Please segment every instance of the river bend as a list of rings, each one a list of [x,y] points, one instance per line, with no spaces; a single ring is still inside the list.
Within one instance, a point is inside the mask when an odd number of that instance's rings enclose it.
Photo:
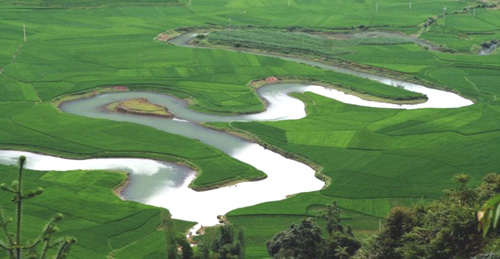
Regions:
[[[174,217],[197,222],[202,225],[213,225],[218,223],[216,216],[224,214],[232,210],[265,202],[285,199],[287,195],[320,190],[325,184],[314,176],[314,170],[308,166],[266,149],[259,145],[227,133],[214,130],[201,126],[201,122],[260,121],[301,119],[306,116],[304,103],[288,95],[294,92],[311,92],[349,104],[378,108],[412,109],[427,108],[452,108],[472,105],[471,101],[455,94],[415,84],[305,60],[283,57],[284,59],[316,66],[373,80],[386,84],[400,87],[427,95],[429,100],[424,104],[402,105],[368,101],[333,89],[320,86],[297,84],[277,84],[264,86],[258,89],[258,94],[268,103],[266,111],[258,114],[229,116],[202,114],[189,109],[185,101],[168,95],[148,92],[128,92],[108,93],[88,98],[64,102],[60,107],[64,112],[87,117],[130,122],[148,126],[171,133],[199,140],[218,149],[236,159],[251,165],[267,174],[267,178],[260,181],[240,183],[212,190],[200,192],[193,191],[188,186],[195,176],[195,172],[185,166],[145,159],[114,158],[78,160],[66,159],[20,151],[0,150],[0,164],[15,164],[17,159],[21,154],[27,156],[26,168],[37,170],[52,170],[61,171],[81,169],[87,170],[98,169],[120,170],[128,172],[130,176],[130,184],[121,194],[124,199],[137,201],[143,203],[168,208]],[[102,108],[109,103],[139,97],[147,98],[151,102],[167,107],[174,115],[175,119],[169,119],[112,112]],[[159,140],[158,145],[169,145]],[[181,37],[193,37],[193,35],[185,35]]]

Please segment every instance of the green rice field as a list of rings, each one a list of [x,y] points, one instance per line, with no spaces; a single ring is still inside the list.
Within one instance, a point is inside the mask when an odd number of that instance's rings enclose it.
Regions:
[[[294,95],[306,103],[307,117],[299,120],[272,122],[237,122],[212,124],[223,129],[243,131],[268,146],[311,163],[330,181],[321,191],[298,194],[281,201],[270,202],[231,211],[227,215],[234,226],[246,228],[246,258],[268,258],[265,240],[336,200],[344,211],[344,221],[354,226],[358,236],[365,237],[378,231],[380,219],[384,219],[392,207],[429,202],[442,196],[442,190],[456,185],[451,177],[459,173],[469,173],[472,185],[477,185],[486,173],[500,172],[500,54],[496,50],[490,55],[477,55],[482,43],[500,39],[500,10],[493,8],[478,8],[476,1],[426,0],[407,1],[385,0],[314,0],[166,0],[117,0],[107,1],[85,0],[5,0],[0,2],[0,149],[24,150],[71,158],[112,157],[137,157],[185,163],[200,173],[191,185],[196,189],[210,189],[227,182],[264,178],[261,171],[199,141],[131,123],[81,117],[64,113],[54,104],[61,98],[116,87],[165,93],[189,100],[190,108],[201,112],[221,114],[254,113],[266,109],[249,82],[273,76],[336,86],[372,97],[396,100],[420,98],[418,94],[372,81],[278,58],[228,50],[223,46],[212,48],[187,48],[153,40],[158,34],[171,30],[220,31],[209,36],[214,41],[226,41],[255,50],[286,53],[321,60],[325,58],[373,73],[419,82],[432,87],[452,91],[474,101],[475,105],[454,109],[430,109],[408,110],[378,109],[349,105],[310,93]],[[65,219],[60,223],[61,235],[74,235],[79,241],[71,250],[69,258],[165,258],[165,235],[158,229],[163,209],[119,199],[112,190],[127,177],[123,174],[101,171],[48,172],[27,171],[25,182],[28,187],[43,186],[45,193],[27,203],[24,217],[26,238],[33,237],[48,218],[56,212],[64,213]],[[405,40],[373,41],[368,44],[350,41],[340,43],[324,38],[318,39],[304,32],[357,32],[365,31],[398,32],[442,46],[447,51],[432,51]],[[0,182],[10,183],[14,178],[16,167],[0,166]],[[14,211],[7,194],[0,191],[0,203],[6,214],[13,215]],[[185,232],[194,223],[175,220],[177,233]],[[288,39],[287,45],[280,45],[277,39]],[[429,17],[435,19],[434,23],[424,26]],[[26,43],[22,27],[26,26]]]

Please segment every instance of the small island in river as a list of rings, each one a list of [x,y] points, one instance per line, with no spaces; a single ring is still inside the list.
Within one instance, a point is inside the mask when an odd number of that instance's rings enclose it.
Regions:
[[[155,104],[150,102],[145,98],[133,98],[135,99],[130,99],[122,101],[111,103],[105,107],[107,110],[116,112],[127,113],[142,115],[154,116],[166,118],[173,118],[173,114],[166,108],[160,105]]]

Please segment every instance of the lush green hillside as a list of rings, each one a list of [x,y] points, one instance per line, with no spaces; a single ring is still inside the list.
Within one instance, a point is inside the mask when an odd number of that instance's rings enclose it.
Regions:
[[[110,1],[19,1],[5,0],[0,4],[0,148],[23,149],[70,157],[149,157],[162,160],[186,161],[203,172],[194,184],[206,187],[223,181],[263,176],[260,172],[200,142],[137,125],[78,117],[62,113],[51,103],[55,98],[100,87],[119,86],[164,92],[193,100],[192,109],[210,112],[257,112],[263,108],[254,91],[245,85],[252,80],[273,76],[292,77],[335,84],[361,92],[390,98],[407,97],[408,92],[365,80],[275,58],[217,49],[199,49],[178,47],[152,40],[158,33],[179,27],[218,28],[232,26],[279,30],[308,28],[320,31],[373,30],[401,31],[411,33],[461,53],[457,54],[428,51],[414,44],[382,45],[355,45],[338,57],[344,61],[390,70],[393,75],[427,81],[430,85],[455,91],[476,101],[476,105],[459,109],[398,111],[355,107],[310,94],[301,95],[308,105],[308,118],[296,121],[257,123],[234,123],[230,126],[251,132],[265,142],[308,159],[323,168],[322,173],[331,177],[331,184],[322,191],[297,195],[286,200],[240,209],[230,213],[230,221],[247,229],[247,256],[254,258],[266,257],[264,241],[306,215],[314,215],[317,209],[335,199],[346,211],[346,221],[354,225],[360,233],[372,233],[391,207],[439,197],[442,189],[453,185],[450,176],[462,172],[470,173],[475,185],[484,174],[498,170],[499,106],[500,55],[473,56],[479,44],[499,38],[498,10],[477,8],[474,18],[470,12],[460,13],[464,8],[477,5],[471,1],[413,1],[411,10],[408,1],[329,1],[295,0],[291,1],[275,0],[245,1],[241,0],[143,1],[114,0]],[[110,190],[123,179],[123,175],[98,172],[39,173],[30,171],[28,184],[45,186],[46,192],[27,206],[26,223],[34,227],[56,211],[66,213],[66,220],[61,223],[61,230],[77,237],[79,241],[73,252],[76,258],[103,257],[114,251],[117,258],[154,257],[163,253],[163,236],[156,229],[161,209],[118,200]],[[8,181],[13,168],[0,167],[2,181]],[[437,21],[425,29],[423,23],[432,16]],[[26,24],[27,42],[23,43],[23,24]],[[446,5],[447,18],[440,17]]]
[[[261,205],[246,209],[237,210],[229,215],[241,224],[250,228],[263,213],[267,217],[281,218],[281,229],[286,228],[286,214],[301,215],[309,215],[308,208],[313,205],[325,204],[333,199],[339,201],[340,207],[363,213],[355,217],[351,224],[362,229],[377,229],[378,223],[377,218],[384,217],[390,206],[415,204],[420,199],[441,197],[443,188],[453,188],[452,176],[460,172],[468,172],[472,177],[472,183],[477,184],[485,173],[498,171],[500,164],[496,158],[499,154],[496,140],[500,138],[499,103],[494,102],[461,109],[396,111],[397,110],[375,110],[347,105],[310,94],[306,96],[310,101],[308,118],[299,121],[259,123],[231,123],[232,126],[251,132],[264,141],[291,153],[297,154],[324,167],[322,172],[332,178],[331,185],[316,194],[298,195],[286,203]],[[260,242],[273,236],[264,232],[254,235]],[[256,257],[264,255],[266,251],[263,246],[255,245]],[[261,229],[265,229],[265,225],[257,225]]]
[[[126,175],[122,173],[98,171],[44,172],[26,170],[24,174],[24,191],[39,187],[45,188],[43,194],[28,201],[23,208],[23,215],[22,238],[27,241],[32,241],[39,236],[46,223],[57,213],[63,213],[64,219],[57,224],[60,230],[56,236],[74,236],[78,242],[71,249],[70,258],[103,258],[113,254],[119,257],[132,255],[136,257],[160,258],[165,256],[165,234],[157,228],[160,226],[162,209],[133,202],[124,202],[111,191],[126,179]],[[5,218],[14,217],[15,204],[9,202],[13,194],[1,191],[0,198]],[[0,182],[9,184],[17,178],[17,167],[0,166]],[[183,221],[175,221],[176,227],[179,233],[184,233],[193,223]],[[7,256],[4,251],[0,251],[2,257]],[[10,231],[14,230],[12,225]]]

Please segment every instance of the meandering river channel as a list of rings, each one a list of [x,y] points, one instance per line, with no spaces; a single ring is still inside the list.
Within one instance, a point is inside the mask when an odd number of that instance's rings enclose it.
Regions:
[[[258,89],[258,94],[268,103],[266,111],[258,114],[233,116],[223,116],[203,114],[188,109],[185,101],[168,95],[148,92],[124,92],[103,94],[89,98],[64,102],[59,108],[65,112],[87,117],[131,122],[148,126],[171,133],[195,139],[214,147],[234,158],[251,165],[267,174],[267,178],[261,181],[247,182],[202,192],[193,191],[188,186],[195,176],[195,172],[184,166],[145,159],[100,159],[72,160],[19,151],[0,150],[0,164],[15,164],[17,159],[21,154],[27,156],[27,168],[38,170],[110,169],[126,171],[130,176],[130,183],[121,194],[124,199],[137,201],[143,203],[168,208],[175,218],[194,221],[202,225],[213,225],[218,223],[216,216],[224,214],[234,209],[282,199],[291,194],[320,190],[325,184],[314,176],[314,170],[308,166],[266,149],[259,145],[227,133],[214,130],[201,126],[202,122],[259,121],[300,119],[306,116],[304,103],[288,95],[293,92],[311,92],[354,105],[382,108],[411,109],[428,108],[450,108],[471,105],[472,102],[453,93],[428,88],[424,86],[305,60],[283,57],[284,59],[307,64],[378,81],[385,84],[402,87],[429,96],[426,103],[411,105],[400,105],[368,101],[333,89],[320,86],[296,84],[277,84],[264,86]],[[101,108],[109,103],[139,97],[147,98],[151,102],[167,107],[176,117],[171,119],[111,112]],[[186,34],[176,39],[178,45],[183,45],[195,34]],[[157,145],[169,145],[160,139]]]

